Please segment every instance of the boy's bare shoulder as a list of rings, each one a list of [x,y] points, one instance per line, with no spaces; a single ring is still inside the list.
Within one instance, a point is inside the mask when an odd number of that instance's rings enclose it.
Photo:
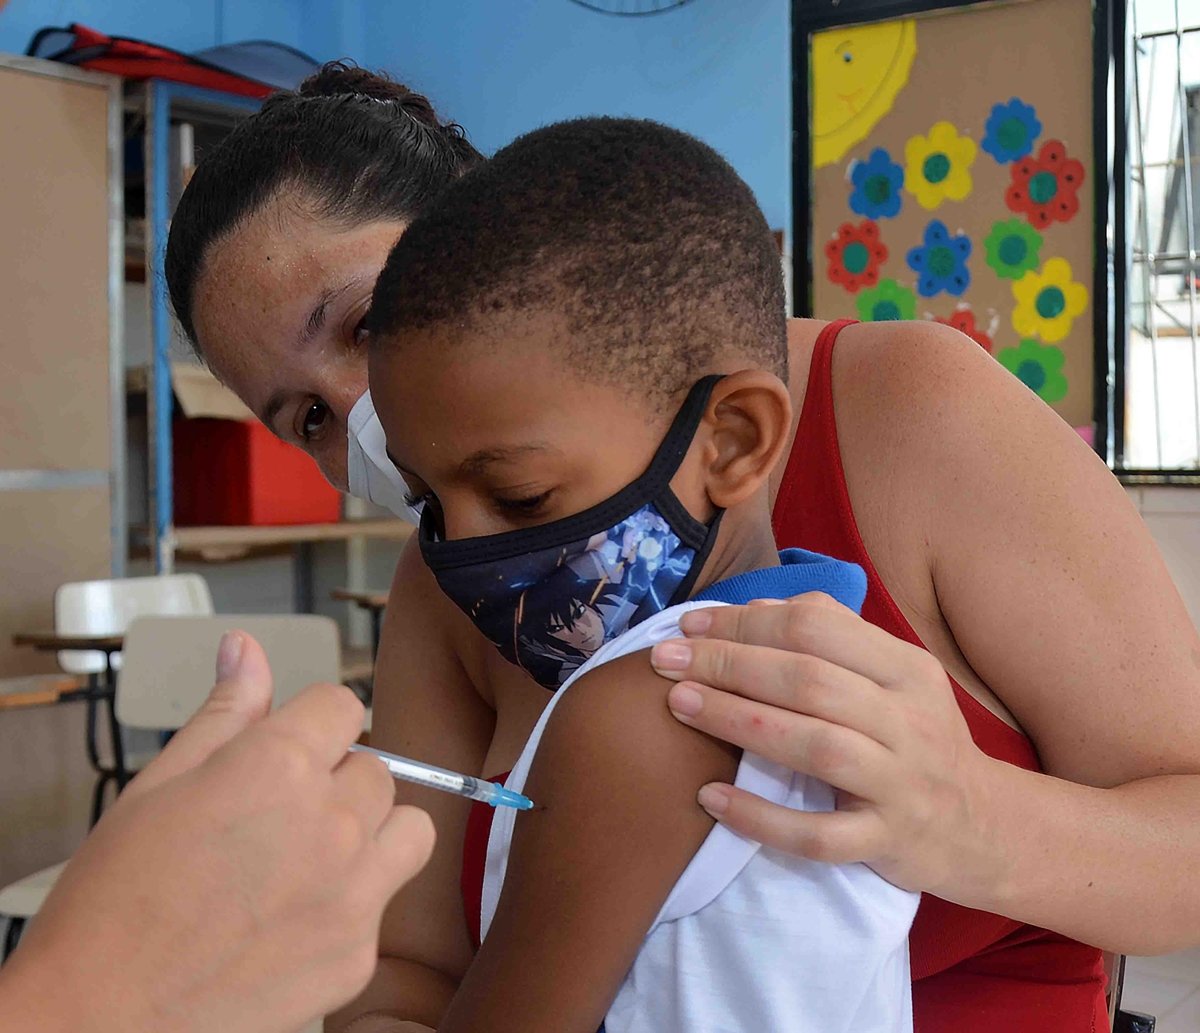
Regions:
[[[652,671],[645,651],[606,663],[578,680],[560,700],[540,741],[525,789],[536,808],[517,817],[502,893],[490,930],[441,1029],[450,1033],[489,1028],[568,1031],[594,1030],[600,1024],[660,907],[714,824],[696,803],[696,791],[709,780],[732,781],[739,751],[681,725],[671,717],[664,702],[670,684]]]
[[[615,765],[623,770],[602,776],[606,779],[650,777],[678,763],[725,766],[738,752],[682,725],[670,715],[665,699],[672,683],[652,671],[647,650],[619,657],[589,672],[572,685],[551,716],[539,750],[539,759],[546,751],[569,750],[572,767],[581,772],[585,767],[591,769],[586,779],[594,782],[600,770]]]

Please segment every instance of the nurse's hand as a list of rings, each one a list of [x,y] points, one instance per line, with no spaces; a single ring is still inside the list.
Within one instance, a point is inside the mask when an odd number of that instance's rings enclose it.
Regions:
[[[345,753],[361,729],[363,708],[346,688],[315,684],[268,717],[272,678],[259,644],[242,633],[231,633],[223,643],[217,684],[205,706],[123,793],[73,859],[9,963],[0,972],[0,1029],[87,1033],[269,1033],[294,1031],[360,992],[375,969],[381,911],[396,890],[423,866],[432,848],[433,828],[422,811],[394,807],[392,781],[382,764],[368,755]]]
[[[863,861],[898,886],[954,897],[963,894],[965,880],[993,878],[984,829],[997,765],[974,745],[944,669],[928,652],[890,635],[823,594],[808,594],[786,602],[690,611],[680,621],[686,638],[656,645],[650,657],[657,672],[679,682],[670,693],[668,705],[681,722],[832,785],[838,791],[836,812],[814,813],[787,809],[722,783],[702,787],[698,801],[714,818],[739,833],[792,854],[834,863]]]

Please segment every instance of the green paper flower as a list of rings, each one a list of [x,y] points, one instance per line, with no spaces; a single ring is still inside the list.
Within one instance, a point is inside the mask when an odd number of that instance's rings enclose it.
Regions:
[[[994,224],[984,243],[987,264],[1002,278],[1016,280],[1038,267],[1043,237],[1023,219],[1009,219]]]
[[[903,287],[893,279],[884,279],[876,286],[861,292],[856,303],[857,312],[862,321],[914,320],[916,310],[916,297],[911,289]]]
[[[996,356],[999,362],[1045,401],[1049,403],[1060,401],[1067,394],[1068,382],[1062,371],[1064,355],[1061,349],[1052,345],[1044,345],[1033,339],[1022,339],[1018,346],[1001,349]]]

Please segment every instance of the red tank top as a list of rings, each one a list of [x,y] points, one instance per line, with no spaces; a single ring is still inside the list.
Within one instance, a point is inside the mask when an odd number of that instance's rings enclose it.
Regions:
[[[923,894],[910,937],[915,1033],[1094,1033],[1107,1028],[1101,951],[1037,928]],[[858,532],[845,481],[834,418],[831,369],[833,348],[838,334],[849,320],[826,325],[814,346],[803,412],[772,516],[778,548],[801,547],[862,565],[868,577],[868,590],[862,616],[898,638],[925,648],[881,581]],[[995,716],[951,678],[952,688],[977,746],[991,756],[1033,771],[1041,768],[1030,740]],[[461,889],[472,936],[478,941],[484,863],[492,808],[475,804],[468,820]]]
[[[916,1033],[1013,1033],[1087,1033],[1106,1028],[1102,952],[1034,927],[923,895],[910,937]],[[868,575],[868,591],[862,615],[897,638],[926,648],[882,582],[859,534],[845,481],[834,413],[832,385],[832,353],[844,321],[829,324],[821,332],[814,347],[803,410],[772,518],[778,548],[801,547],[860,564]],[[951,678],[954,694],[976,744],[989,756],[1032,770],[1042,770],[1030,739],[995,716]]]

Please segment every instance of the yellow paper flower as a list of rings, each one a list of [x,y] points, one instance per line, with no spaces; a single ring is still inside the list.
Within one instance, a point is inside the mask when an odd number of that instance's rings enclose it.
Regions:
[[[1053,344],[1064,339],[1070,332],[1074,320],[1085,311],[1088,301],[1088,292],[1085,286],[1073,280],[1073,274],[1069,262],[1058,257],[1047,260],[1040,272],[1029,272],[1011,285],[1016,304],[1012,318],[1013,326],[1022,337],[1039,337],[1044,343]]]
[[[904,185],[922,207],[928,210],[937,209],[946,199],[960,201],[969,196],[973,185],[970,170],[977,153],[976,143],[968,137],[961,136],[950,122],[940,121],[932,126],[927,136],[913,136],[907,142],[905,148],[906,167]]]

